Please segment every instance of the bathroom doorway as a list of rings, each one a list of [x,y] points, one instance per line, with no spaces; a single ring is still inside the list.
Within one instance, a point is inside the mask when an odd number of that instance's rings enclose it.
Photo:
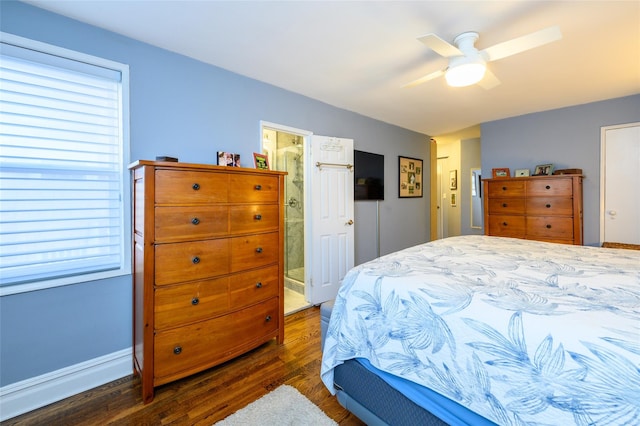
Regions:
[[[305,138],[309,136],[306,132],[277,125],[269,125],[262,123],[262,153],[268,156],[271,170],[285,171],[289,174],[285,175],[285,215],[284,222],[285,242],[284,257],[285,315],[304,309],[310,306],[306,296],[305,251],[305,148]]]

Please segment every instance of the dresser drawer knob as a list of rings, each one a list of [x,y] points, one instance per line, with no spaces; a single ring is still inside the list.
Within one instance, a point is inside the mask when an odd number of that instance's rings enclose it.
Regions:
[[[272,318],[270,315],[268,315],[265,317],[265,321],[267,322],[270,322]]]
[[[508,225],[507,222],[503,222],[502,224],[503,226],[507,226]]]
[[[194,183],[192,186],[192,189],[196,191],[200,189],[200,185],[198,183]]]
[[[261,220],[262,218],[263,217],[259,214],[257,214],[254,216],[255,220]]]
[[[191,221],[191,222],[193,225],[197,225],[201,222],[200,221],[197,217],[194,217]]]
[[[263,284],[261,282],[257,282],[256,284],[256,288],[262,288]]]
[[[173,353],[176,355],[177,355],[181,354],[182,350],[182,347],[181,346],[177,346],[173,349]]]
[[[255,249],[256,253],[262,253],[263,250],[262,247],[259,247]]]
[[[507,203],[503,203],[502,206],[504,208],[508,207],[507,206]]]
[[[197,297],[193,297],[191,302],[194,306],[199,304],[199,298]]]
[[[547,229],[551,229],[552,228],[551,224],[547,224],[546,227]]]
[[[255,186],[255,190],[256,190],[260,191],[262,188],[262,186],[258,184],[256,185]]]
[[[194,264],[198,264],[200,262],[200,258],[197,256],[196,256],[192,258],[192,263]]]
[[[503,191],[506,191],[507,189],[506,185],[505,187],[504,185],[502,188]]]
[[[546,185],[546,187],[544,187],[548,190],[551,189],[550,185]]]
[[[551,205],[550,204],[546,204],[546,208],[551,208]]]

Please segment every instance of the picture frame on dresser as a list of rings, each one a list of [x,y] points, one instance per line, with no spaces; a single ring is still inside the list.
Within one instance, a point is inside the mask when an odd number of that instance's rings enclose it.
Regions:
[[[553,170],[554,168],[553,164],[542,164],[536,166],[534,172],[533,176],[550,176],[553,174]]]
[[[492,171],[492,177],[495,178],[509,178],[510,176],[510,169],[508,168],[493,168]]]
[[[253,153],[254,159],[254,164],[256,169],[269,170],[269,163],[268,156],[264,154],[257,153]]]
[[[237,167],[241,167],[240,158],[240,154],[233,153],[222,151],[217,151],[217,165],[224,166]]]

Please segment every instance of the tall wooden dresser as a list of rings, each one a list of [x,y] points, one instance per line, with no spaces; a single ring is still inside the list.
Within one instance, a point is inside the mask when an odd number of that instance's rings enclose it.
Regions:
[[[138,161],[130,165],[133,181],[133,315],[134,373],[141,377],[143,399],[146,404],[153,400],[155,387],[225,362],[275,337],[280,344],[284,339],[283,263],[284,172],[278,172],[219,166],[166,162]]]
[[[579,245],[583,245],[583,192],[582,187],[583,175],[558,175],[556,176],[540,176],[509,178],[484,179],[484,217],[485,235],[510,237],[543,241]]]

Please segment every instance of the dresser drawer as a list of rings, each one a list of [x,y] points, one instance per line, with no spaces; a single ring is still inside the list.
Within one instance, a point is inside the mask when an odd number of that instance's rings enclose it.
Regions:
[[[213,203],[228,202],[228,186],[229,178],[226,174],[220,173],[174,170],[156,170],[155,202],[158,204],[190,204]]]
[[[206,280],[170,286],[157,287],[154,293],[155,302],[154,307],[155,321],[154,328],[158,330],[173,327],[206,319],[229,312],[229,277]]]
[[[243,307],[273,297],[278,296],[279,272],[278,265],[268,267],[230,276],[230,305],[232,309]]]
[[[524,238],[526,226],[525,225],[525,216],[494,215],[489,217],[489,235],[494,236],[499,236],[520,238]]]
[[[279,225],[279,207],[276,203],[269,205],[258,205],[234,206],[230,207],[231,227],[231,233],[241,233],[256,232],[272,230],[277,230]]]
[[[573,201],[571,198],[559,197],[533,197],[526,200],[526,213],[532,215],[560,215],[571,216],[573,213]]]
[[[490,198],[497,197],[523,197],[525,194],[525,184],[523,181],[511,180],[506,180],[502,182],[498,181],[493,181],[487,182],[488,186],[487,190]]]
[[[183,376],[220,363],[261,344],[276,333],[278,326],[278,298],[273,298],[260,304],[223,316],[178,328],[157,332],[154,339],[155,346],[154,383],[156,385],[168,382],[178,376]]]
[[[488,200],[489,214],[524,214],[525,210],[525,198],[492,198]]]
[[[538,216],[536,217],[527,217],[527,227],[526,225],[527,238],[532,237],[536,239],[553,240],[565,240],[569,241],[573,240],[573,218],[569,217]]]
[[[542,196],[546,195],[561,196],[565,196],[572,197],[572,179],[566,179],[554,178],[552,179],[538,179],[527,181],[526,191],[528,196]]]
[[[231,238],[231,251],[232,255],[230,260],[231,272],[237,272],[258,267],[267,265],[278,262],[279,258],[279,232],[260,234],[243,237],[237,237]]]
[[[155,285],[162,285],[215,277],[229,272],[230,243],[229,239],[218,239],[192,242],[161,244],[155,245]]]
[[[209,238],[229,234],[229,208],[226,206],[209,206],[205,207],[189,206],[164,206],[166,207],[155,207],[155,235],[157,241],[164,241]]]
[[[229,186],[229,202],[236,202],[251,203],[262,202],[272,202],[277,203],[279,199],[279,181],[277,177],[265,175],[251,175],[235,174],[229,177],[230,181]]]

